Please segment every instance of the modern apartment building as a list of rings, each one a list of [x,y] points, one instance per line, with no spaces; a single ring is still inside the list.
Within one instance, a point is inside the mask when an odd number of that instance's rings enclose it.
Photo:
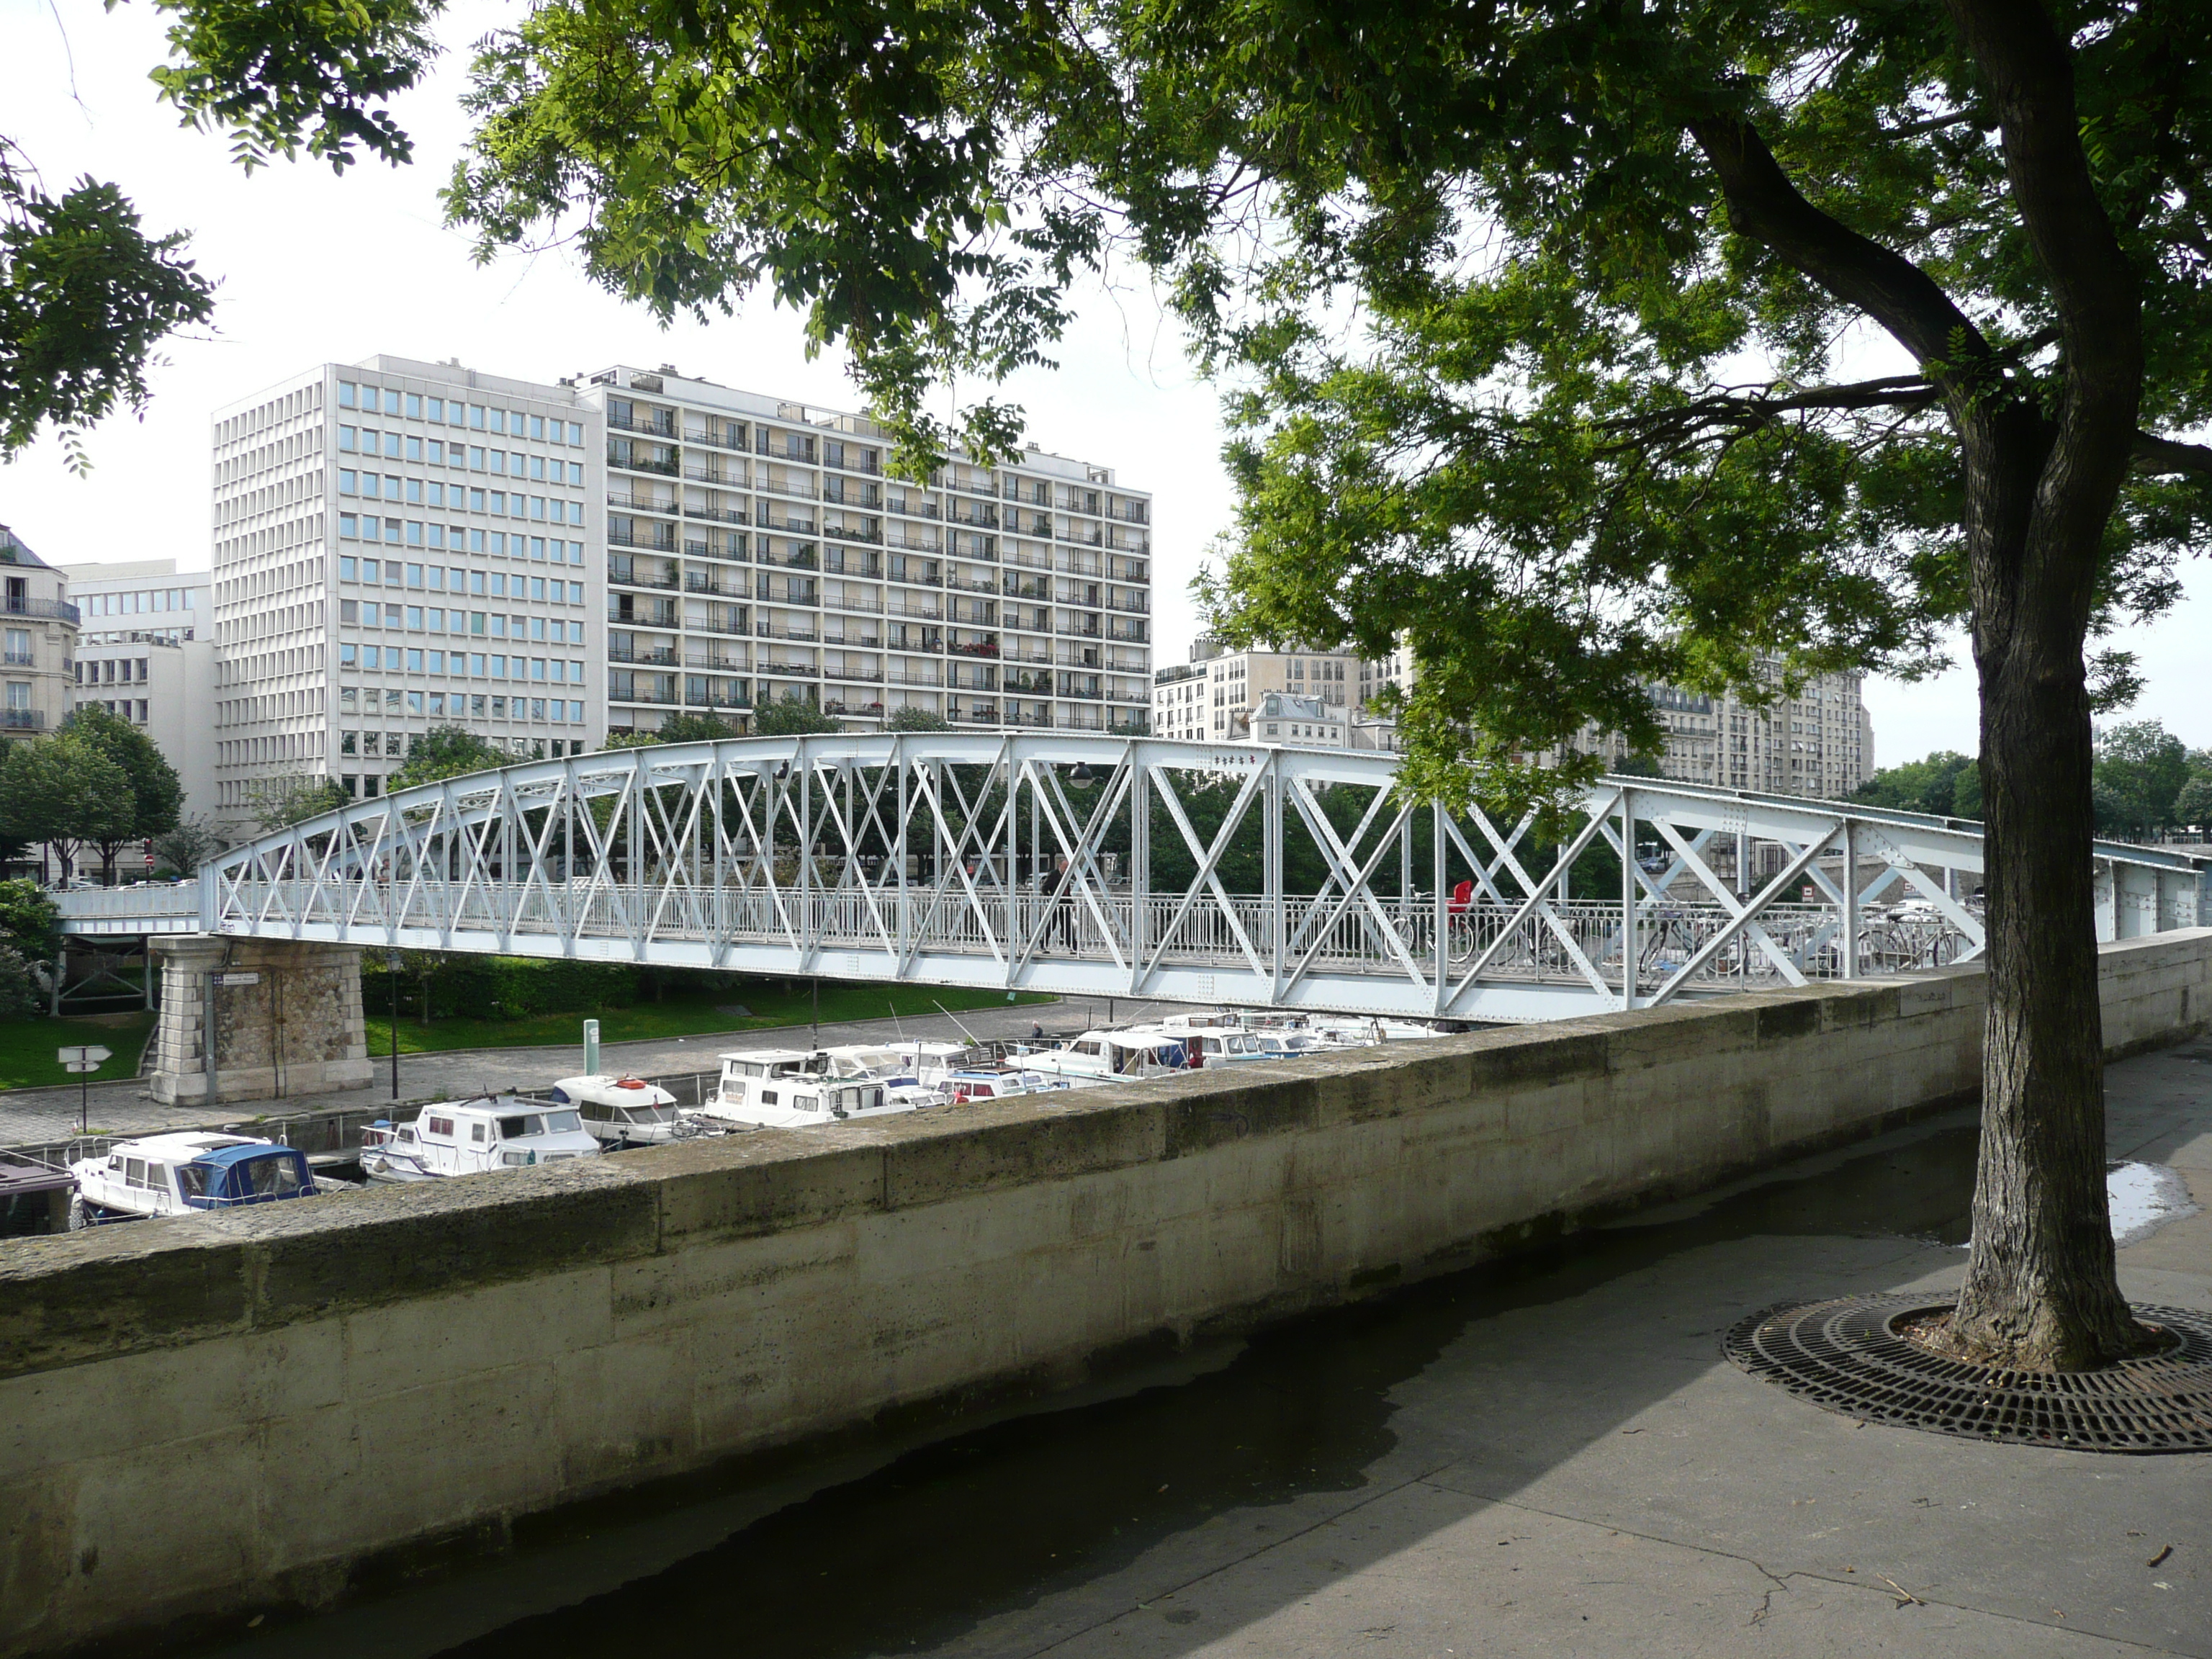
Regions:
[[[32,736],[54,731],[65,718],[70,706],[70,688],[80,613],[70,598],[66,574],[42,561],[4,525],[0,525],[0,736]]]
[[[1352,698],[1360,663],[1351,653],[1296,649],[1230,651],[1209,635],[1194,641],[1188,663],[1158,670],[1152,684],[1152,729],[1160,736],[1205,742],[1255,741],[1253,720],[1262,700],[1272,692],[1314,700],[1345,723],[1358,706]]]
[[[1029,449],[1012,465],[992,468],[955,459],[922,485],[887,477],[884,437],[871,421],[717,386],[665,367],[653,372],[619,366],[580,379],[578,395],[604,416],[606,473],[607,720],[613,730],[651,731],[676,710],[718,714],[743,728],[752,708],[785,698],[810,702],[864,729],[911,705],[957,724],[1109,731],[1143,729],[1150,693],[1151,496],[1119,483],[1112,469]]]
[[[378,356],[357,366],[325,364],[218,412],[214,423],[214,623],[216,653],[216,805],[231,823],[250,819],[259,794],[274,783],[305,776],[332,777],[356,796],[377,794],[417,734],[437,724],[461,724],[520,757],[582,752],[605,736],[602,535],[603,456],[598,413],[568,387],[501,379],[461,367]]]

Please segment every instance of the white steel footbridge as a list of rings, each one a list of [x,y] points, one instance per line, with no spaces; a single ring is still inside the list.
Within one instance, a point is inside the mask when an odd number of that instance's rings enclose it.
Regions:
[[[665,744],[519,764],[368,799],[233,848],[202,869],[198,884],[65,895],[64,927],[82,934],[201,931],[240,937],[503,954],[1480,1021],[1553,1019],[1702,995],[1936,967],[1979,955],[1980,825],[1972,822],[1633,777],[1608,777],[1586,791],[1576,825],[1539,846],[1534,825],[1395,797],[1393,755],[1009,731],[837,734]],[[2176,849],[2098,843],[2100,933],[2120,938],[2212,921],[2212,859]]]

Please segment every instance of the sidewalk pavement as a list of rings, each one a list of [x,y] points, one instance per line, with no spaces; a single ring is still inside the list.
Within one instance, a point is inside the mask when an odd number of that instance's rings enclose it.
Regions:
[[[393,1099],[389,1057],[375,1056],[376,1080],[365,1089],[273,1100],[170,1108],[155,1103],[143,1078],[94,1085],[89,1091],[88,1125],[93,1134],[145,1134],[320,1112],[374,1109]],[[1112,1018],[1121,1024],[1177,1011],[1187,1005],[1115,998],[992,1007],[945,1015],[823,1024],[819,1029],[823,1045],[886,1040],[897,1036],[960,1041],[964,1032],[985,1039],[1025,1037],[1038,1025],[1058,1034]],[[581,1070],[581,1015],[577,1043],[553,1047],[449,1051],[400,1056],[398,1099],[419,1103],[508,1086],[541,1087]],[[811,1041],[811,1028],[801,1025],[601,1045],[601,1069],[649,1076],[714,1071],[719,1054],[730,1048],[805,1046]],[[0,1148],[64,1142],[78,1132],[80,1097],[76,1086],[64,1086],[0,1092]]]
[[[1838,1416],[1736,1370],[1718,1355],[1720,1333],[1746,1314],[1785,1300],[1957,1285],[1977,1139],[1970,1114],[1948,1115],[1574,1240],[1549,1259],[1504,1263],[1164,1360],[1154,1371],[837,1450],[699,1502],[598,1515],[476,1571],[227,1646],[236,1659],[415,1659],[460,1648],[482,1659],[709,1643],[740,1606],[753,1659],[854,1659],[890,1651],[945,1659],[2067,1659],[2173,1653],[2212,1656],[2212,1455],[2125,1456],[1978,1443]],[[2112,1152],[2179,1169],[2201,1206],[2212,1200],[2212,1040],[2112,1067]],[[2174,1220],[2120,1252],[2122,1284],[2135,1299],[2212,1310],[2212,1213]]]

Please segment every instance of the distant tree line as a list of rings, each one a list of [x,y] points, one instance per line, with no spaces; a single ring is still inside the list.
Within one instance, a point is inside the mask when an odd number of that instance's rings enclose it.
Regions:
[[[2191,750],[2155,720],[2110,726],[2097,737],[2093,763],[2093,793],[2098,831],[2117,838],[2141,837],[2178,830],[2212,830],[2212,749]],[[1852,796],[1864,804],[1944,816],[1978,818],[1982,812],[1982,780],[1977,759],[1953,751],[1941,751],[1877,772]]]

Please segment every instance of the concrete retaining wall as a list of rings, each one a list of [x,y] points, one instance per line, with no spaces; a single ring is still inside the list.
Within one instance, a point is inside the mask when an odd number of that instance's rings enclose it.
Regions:
[[[369,1560],[441,1538],[499,1539],[509,1517],[982,1384],[1078,1375],[1085,1358],[1139,1339],[1249,1323],[1486,1258],[1594,1212],[1670,1194],[1968,1095],[1977,1086],[1982,977],[1967,969],[1904,982],[1820,988],[1331,1056],[1285,1066],[994,1103],[832,1131],[766,1133],[488,1177],[0,1246],[0,1652],[52,1650],[121,1628],[336,1596]],[[2120,1047],[2173,1039],[2206,1024],[2212,929],[2122,942],[2106,950],[2107,1029]]]

